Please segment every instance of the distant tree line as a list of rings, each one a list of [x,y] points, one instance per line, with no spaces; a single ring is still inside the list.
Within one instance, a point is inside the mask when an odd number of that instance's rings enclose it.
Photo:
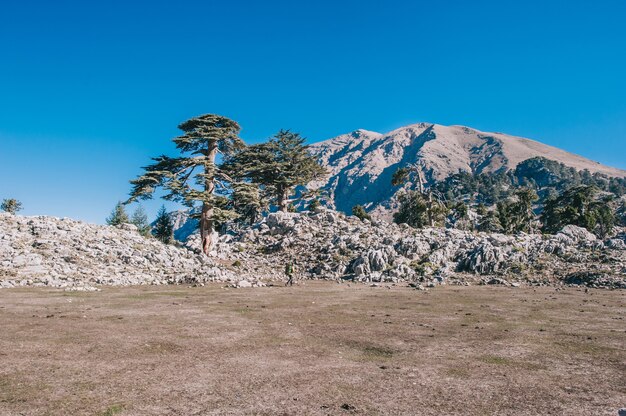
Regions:
[[[454,174],[429,188],[425,186],[420,175],[423,169],[419,166],[411,166],[399,169],[392,179],[392,186],[404,186],[398,197],[399,209],[394,215],[394,222],[405,223],[417,228],[428,226],[451,226],[457,228],[491,232],[516,233],[520,232],[531,233],[535,232],[556,233],[568,224],[580,226],[603,238],[609,235],[615,225],[626,226],[626,178],[614,178],[584,170],[578,171],[561,163],[538,157],[521,162],[514,170],[489,174],[473,174],[465,172]],[[474,213],[473,218],[469,216],[470,211]],[[416,172],[410,177],[410,171]]]

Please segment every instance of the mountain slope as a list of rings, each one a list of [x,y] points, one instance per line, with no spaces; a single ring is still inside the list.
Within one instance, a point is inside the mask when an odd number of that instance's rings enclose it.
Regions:
[[[330,171],[326,179],[309,184],[310,188],[327,190],[336,209],[348,213],[355,204],[366,205],[370,210],[383,214],[393,205],[394,196],[399,190],[391,186],[391,177],[398,168],[418,161],[422,164],[426,180],[430,183],[444,179],[450,175],[462,171],[478,174],[513,169],[521,162],[530,158],[541,156],[580,170],[586,169],[593,173],[599,173],[609,176],[626,177],[626,171],[606,166],[574,154],[529,139],[498,133],[488,133],[462,126],[446,126],[428,123],[420,123],[400,128],[385,134],[360,130],[311,145],[311,152],[319,157],[320,163]]]

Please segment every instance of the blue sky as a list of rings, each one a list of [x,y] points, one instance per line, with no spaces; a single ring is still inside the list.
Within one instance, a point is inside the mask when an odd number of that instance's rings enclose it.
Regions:
[[[626,169],[626,2],[622,1],[330,1],[106,1],[37,1],[0,2],[0,198],[15,197],[24,203],[26,215],[44,214],[73,217],[101,224],[116,202],[127,197],[129,182],[154,155],[174,152],[170,141],[180,121],[205,113],[219,113],[239,121],[243,138],[250,143],[263,140],[283,127],[298,131],[314,142],[360,128],[383,132],[418,121],[466,125],[486,131],[498,131],[532,138],[614,166]],[[150,215],[154,215],[161,201],[145,204]]]

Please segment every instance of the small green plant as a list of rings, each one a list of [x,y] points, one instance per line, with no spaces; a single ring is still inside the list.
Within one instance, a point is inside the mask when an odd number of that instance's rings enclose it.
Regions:
[[[370,216],[362,205],[355,205],[352,209],[352,214],[358,218],[362,220],[371,220],[371,216]]]
[[[239,260],[235,260],[232,264],[233,267],[241,267],[242,265],[241,261]]]
[[[120,404],[114,404],[116,405],[109,406],[105,411],[101,413],[101,416],[112,416],[116,415],[120,413],[124,410],[124,406]]]
[[[316,198],[311,201],[308,207],[308,210],[312,212],[316,211],[321,205],[320,201]]]

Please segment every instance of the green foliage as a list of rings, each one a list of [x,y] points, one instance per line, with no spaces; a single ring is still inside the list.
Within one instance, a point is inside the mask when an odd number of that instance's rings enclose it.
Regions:
[[[550,233],[555,233],[562,229],[565,225],[571,224],[585,228],[603,238],[610,232],[616,221],[614,210],[613,196],[607,195],[600,197],[598,188],[586,185],[581,185],[568,189],[559,196],[551,198],[546,202],[543,213],[541,218],[544,231]]]
[[[174,241],[173,232],[173,224],[170,216],[163,205],[158,212],[157,215],[152,232],[155,238],[166,244],[170,244]]]
[[[142,236],[147,237],[151,235],[151,227],[148,221],[147,215],[145,211],[140,204],[133,213],[130,219],[130,223],[134,224],[138,229],[138,231]]]
[[[0,207],[1,210],[10,214],[14,215],[18,212],[22,210],[23,207],[21,202],[15,199],[11,198],[7,199],[4,199]]]
[[[125,210],[123,202],[118,202],[110,215],[106,220],[107,225],[116,226],[122,224],[131,222]]]
[[[400,168],[393,173],[392,180],[392,186],[400,186],[407,182],[409,179],[410,170],[408,168],[404,167]]]
[[[503,232],[503,228],[499,218],[498,212],[495,210],[491,210],[485,212],[481,217],[477,225],[477,230],[485,232]]]
[[[185,121],[178,126],[184,133],[173,140],[181,154],[179,157],[160,156],[152,159],[155,163],[144,167],[145,173],[131,182],[133,186],[128,203],[140,199],[150,199],[157,187],[161,187],[167,192],[163,199],[179,202],[191,208],[196,203],[203,204],[199,222],[203,249],[207,254],[211,245],[210,236],[217,223],[234,215],[228,211],[228,204],[223,203],[224,195],[228,192],[227,185],[232,180],[221,167],[215,163],[218,152],[227,157],[245,146],[238,136],[240,128],[236,122],[219,115],[208,114]]]
[[[291,201],[290,199],[296,186],[304,185],[313,180],[321,178],[325,173],[324,169],[308,151],[308,146],[304,144],[305,139],[298,134],[285,130],[281,130],[272,138],[268,142],[250,146],[228,158],[224,166],[232,176],[237,177],[240,181],[245,179],[250,182],[259,184],[271,203],[276,206],[282,211],[287,211]]]
[[[448,218],[455,228],[465,230],[469,230],[473,229],[473,224],[470,220],[469,213],[469,209],[467,205],[462,201],[454,203],[450,203],[450,213]]]
[[[442,226],[448,211],[444,204],[442,204],[437,201],[429,201],[426,196],[416,191],[407,191],[398,195],[399,209],[393,216],[393,221],[399,224],[405,223],[415,228],[423,228],[427,226]]]
[[[457,201],[465,199],[472,203],[479,204],[493,205],[500,201],[513,196],[516,188],[527,187],[537,191],[540,206],[549,198],[554,196],[572,187],[582,185],[594,186],[600,190],[612,193],[619,197],[626,193],[626,178],[611,178],[598,173],[592,174],[586,170],[578,171],[561,163],[541,157],[536,157],[520,162],[514,170],[490,173],[472,174],[468,172],[461,172],[452,175],[436,185],[436,189],[449,200]]]
[[[321,205],[319,199],[315,198],[311,200],[308,207],[308,210],[312,212],[316,211]]]
[[[231,198],[234,211],[238,214],[240,220],[245,221],[252,225],[261,215],[262,210],[266,208],[264,202],[261,197],[259,188],[257,185],[245,182],[234,182],[232,185],[233,192],[232,190]]]
[[[355,205],[352,209],[352,215],[353,215],[362,220],[371,220],[371,216],[370,216],[362,205]]]
[[[513,200],[502,201],[497,204],[497,213],[499,222],[502,228],[505,233],[513,233],[524,232],[528,233],[533,232],[535,217],[533,209],[533,204],[538,198],[536,193],[533,189],[527,188],[520,188],[515,190],[514,196]]]

